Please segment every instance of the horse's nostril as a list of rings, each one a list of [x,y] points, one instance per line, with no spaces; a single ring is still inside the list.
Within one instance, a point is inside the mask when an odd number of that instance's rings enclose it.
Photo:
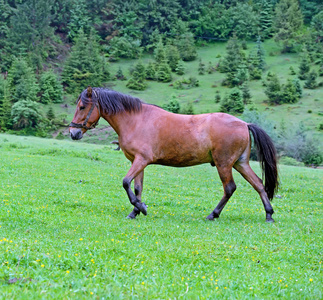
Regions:
[[[73,140],[78,140],[82,138],[82,134],[81,130],[79,130],[75,132],[73,131],[70,132],[70,135]]]

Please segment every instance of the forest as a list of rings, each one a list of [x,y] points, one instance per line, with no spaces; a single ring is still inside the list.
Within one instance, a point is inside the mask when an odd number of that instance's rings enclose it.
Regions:
[[[2,132],[46,137],[59,128],[67,125],[66,116],[55,113],[52,105],[60,103],[74,103],[77,95],[88,85],[110,87],[112,81],[124,81],[128,89],[135,91],[145,91],[149,82],[170,83],[174,89],[183,90],[200,86],[198,75],[220,73],[224,75],[220,86],[227,87],[229,92],[215,95],[215,102],[219,104],[219,111],[238,115],[245,113],[252,122],[260,118],[250,98],[250,84],[262,80],[268,105],[295,104],[302,98],[304,88],[311,90],[322,89],[323,63],[323,5],[321,0],[306,1],[302,0],[255,0],[251,1],[225,0],[138,0],[54,0],[49,2],[44,0],[0,0],[0,127]],[[310,165],[320,165],[323,160],[322,153],[315,139],[306,137],[301,125],[295,135],[304,137],[298,144],[286,143],[277,137],[278,148],[287,156]],[[282,83],[276,74],[267,70],[263,43],[270,40],[279,45],[280,53],[299,54],[299,65],[290,68],[290,72],[294,77]],[[205,62],[198,55],[199,48],[216,43],[225,43],[225,49],[215,64]],[[192,102],[181,108],[178,100],[174,98],[162,107],[174,112],[194,114]],[[188,62],[199,61],[197,76],[185,77]],[[113,66],[124,60],[135,61],[129,71],[122,69],[120,64],[116,73]],[[251,41],[256,46],[245,52]],[[323,121],[317,125],[319,131],[323,131]],[[280,135],[288,135],[282,128]],[[148,62],[144,59],[147,55],[151,58]]]

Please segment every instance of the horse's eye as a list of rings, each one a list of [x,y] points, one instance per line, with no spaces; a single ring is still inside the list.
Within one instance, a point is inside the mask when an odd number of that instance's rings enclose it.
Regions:
[[[80,110],[84,110],[85,108],[85,106],[80,106]]]

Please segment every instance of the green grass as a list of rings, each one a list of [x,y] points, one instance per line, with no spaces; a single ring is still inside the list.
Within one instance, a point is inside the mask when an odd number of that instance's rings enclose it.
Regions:
[[[112,147],[81,143],[2,135],[0,137],[1,160],[0,175],[1,204],[0,209],[0,299],[108,299],[255,299],[323,299],[322,285],[322,227],[323,203],[322,170],[297,167],[280,166],[281,180],[280,197],[273,200],[275,224],[267,224],[261,201],[257,194],[239,174],[233,174],[238,188],[219,219],[213,222],[204,220],[222,197],[222,187],[215,169],[208,165],[182,169],[150,165],[145,171],[144,200],[149,207],[147,217],[141,215],[134,221],[125,218],[131,210],[131,206],[122,187],[122,179],[130,165],[121,152],[112,151]],[[253,168],[260,174],[258,163],[252,163]]]

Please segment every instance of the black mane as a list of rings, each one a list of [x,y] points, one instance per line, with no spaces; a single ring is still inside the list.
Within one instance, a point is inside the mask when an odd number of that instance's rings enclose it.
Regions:
[[[92,101],[94,102],[98,101],[101,108],[105,113],[112,114],[116,114],[122,112],[137,112],[141,111],[142,105],[143,102],[138,98],[133,97],[113,90],[102,88],[93,88],[92,93]],[[79,97],[82,101],[85,106],[90,102],[90,98],[87,97],[87,89],[85,89]]]

